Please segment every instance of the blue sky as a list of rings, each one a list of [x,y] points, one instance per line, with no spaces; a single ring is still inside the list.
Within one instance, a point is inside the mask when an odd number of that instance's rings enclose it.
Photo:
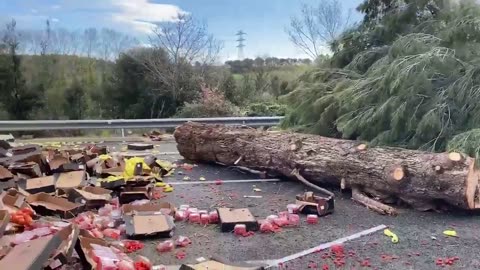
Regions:
[[[245,53],[247,57],[265,56],[290,57],[300,57],[305,56],[291,44],[284,30],[289,23],[290,17],[298,14],[302,3],[317,4],[322,0],[178,0],[0,0],[0,23],[4,23],[8,19],[13,17],[17,20],[18,28],[38,28],[43,27],[45,19],[50,18],[54,26],[74,30],[90,27],[100,28],[105,27],[112,28],[125,33],[145,39],[153,22],[170,20],[179,12],[187,12],[192,14],[196,17],[207,22],[211,33],[224,42],[223,59],[232,59],[236,57],[235,34],[240,29],[247,33]],[[363,0],[341,0],[343,7],[347,10],[353,10]],[[353,19],[358,20],[361,16],[354,12]]]

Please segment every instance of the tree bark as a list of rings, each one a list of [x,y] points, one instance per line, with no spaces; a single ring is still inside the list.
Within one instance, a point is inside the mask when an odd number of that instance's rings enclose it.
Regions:
[[[356,190],[363,194],[367,194],[380,201],[391,203],[400,200],[420,210],[429,210],[444,204],[464,209],[480,209],[479,186],[479,172],[476,168],[474,159],[459,153],[435,153],[387,147],[370,147],[364,143],[296,133],[259,131],[251,128],[187,123],[177,128],[174,134],[180,154],[190,160],[204,162],[216,162],[228,165],[241,166],[266,171],[271,174],[278,174],[294,179],[298,179],[298,174],[309,181],[321,185],[334,185]]]

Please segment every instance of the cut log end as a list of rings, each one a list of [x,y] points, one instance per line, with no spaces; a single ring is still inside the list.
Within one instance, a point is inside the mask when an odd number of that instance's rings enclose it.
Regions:
[[[451,152],[450,154],[449,152],[449,156],[448,154],[450,160],[455,162],[459,162],[462,161],[462,155],[459,153],[455,152]]]
[[[357,146],[357,150],[359,151],[363,151],[367,149],[367,145],[365,144],[361,144]]]
[[[480,207],[480,198],[479,193],[480,195],[479,180],[480,172],[477,168],[476,170],[475,162],[476,161],[472,160],[469,166],[469,170],[467,176],[466,185],[466,196],[468,207],[471,209],[479,209]]]
[[[394,180],[399,181],[401,181],[405,176],[405,170],[401,167],[397,167],[399,168],[395,168],[392,174]]]

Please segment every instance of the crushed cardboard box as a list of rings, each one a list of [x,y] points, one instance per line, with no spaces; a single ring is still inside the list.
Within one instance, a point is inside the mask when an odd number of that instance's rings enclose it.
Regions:
[[[55,180],[54,176],[46,176],[44,177],[40,177],[28,179],[19,179],[17,182],[18,186],[27,192],[31,194],[34,194],[42,192],[47,193],[51,193],[55,192]]]
[[[147,186],[135,187],[137,186],[132,187],[126,186],[123,191],[120,192],[119,197],[119,202],[122,204],[127,204],[137,200],[145,200],[143,199],[149,200],[152,198],[153,188],[152,186]]]
[[[45,193],[36,193],[38,194],[31,195],[27,197],[26,201],[34,208],[37,213],[44,215],[57,215],[63,218],[72,218],[82,211],[83,205],[78,203],[73,203],[63,198],[55,197]]]
[[[334,199],[331,197],[324,197],[316,195],[312,192],[305,192],[304,194],[300,194],[296,196],[296,204],[299,205],[299,212],[306,214],[315,214],[319,216],[324,216],[328,214],[333,213],[334,209]]]
[[[68,264],[71,257],[73,253],[75,245],[77,241],[79,234],[79,229],[75,224],[71,224],[64,228],[57,233],[61,240],[61,243],[58,248],[54,252],[52,256],[51,256],[46,265],[44,265],[44,269],[49,270],[58,269],[58,268]]]
[[[263,270],[266,269],[262,266],[255,266],[245,263],[232,263],[227,261],[223,259],[212,258],[212,259],[194,264],[182,264],[179,270]]]
[[[141,205],[137,205],[127,204],[122,205],[122,211],[124,215],[132,215],[143,212],[148,212],[161,213],[167,215],[174,216],[176,210],[174,205],[170,203],[166,202],[154,203],[151,203],[153,202]]]
[[[8,224],[10,221],[10,213],[6,210],[0,210],[0,238],[2,237],[6,229]]]
[[[62,173],[56,174],[56,189],[61,189],[65,191],[71,189],[77,188],[86,184],[86,182],[87,176],[85,170],[81,170],[79,171],[64,172]]]
[[[13,173],[18,174],[23,174],[33,178],[42,176],[42,171],[39,164],[35,162],[29,161],[28,162],[24,162],[14,163],[10,165],[8,169]]]
[[[112,191],[99,187],[95,187],[87,186],[80,189],[73,189],[68,192],[68,197],[69,201],[74,202],[85,204],[85,209],[94,209],[102,207],[106,204],[112,199],[111,195]]]
[[[173,232],[175,227],[173,219],[171,216],[155,213],[150,213],[142,212],[134,215],[124,215],[124,219],[126,227],[126,233],[128,238],[134,239],[138,238],[155,237],[169,238],[173,236]]]
[[[0,262],[0,269],[30,270],[38,270],[43,268],[52,253],[58,248],[62,241],[59,235],[56,234],[35,239],[15,246]]]
[[[225,208],[218,208],[217,210],[220,222],[220,227],[222,232],[230,232],[234,230],[235,225],[240,224],[244,224],[247,228],[248,231],[255,231],[259,229],[258,223],[253,216],[248,208],[239,209]]]
[[[17,211],[23,208],[27,208],[33,210],[27,202],[26,204],[26,197],[18,192],[14,191],[16,190],[12,190],[7,192],[3,192],[1,196],[4,208],[4,210],[6,210],[10,213],[16,212]]]

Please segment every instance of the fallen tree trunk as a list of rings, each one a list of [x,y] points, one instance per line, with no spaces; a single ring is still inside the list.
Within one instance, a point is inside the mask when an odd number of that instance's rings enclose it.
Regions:
[[[377,200],[389,203],[403,201],[419,210],[430,210],[444,204],[465,209],[473,209],[480,208],[479,188],[479,171],[475,168],[474,159],[459,153],[434,153],[394,148],[371,147],[356,141],[343,140],[295,133],[266,132],[244,127],[231,127],[193,123],[187,123],[177,128],[174,135],[181,155],[190,160],[208,162],[217,162],[227,165],[237,165],[297,179],[299,175],[311,182],[321,185],[336,185],[352,189],[363,194],[368,194]]]

